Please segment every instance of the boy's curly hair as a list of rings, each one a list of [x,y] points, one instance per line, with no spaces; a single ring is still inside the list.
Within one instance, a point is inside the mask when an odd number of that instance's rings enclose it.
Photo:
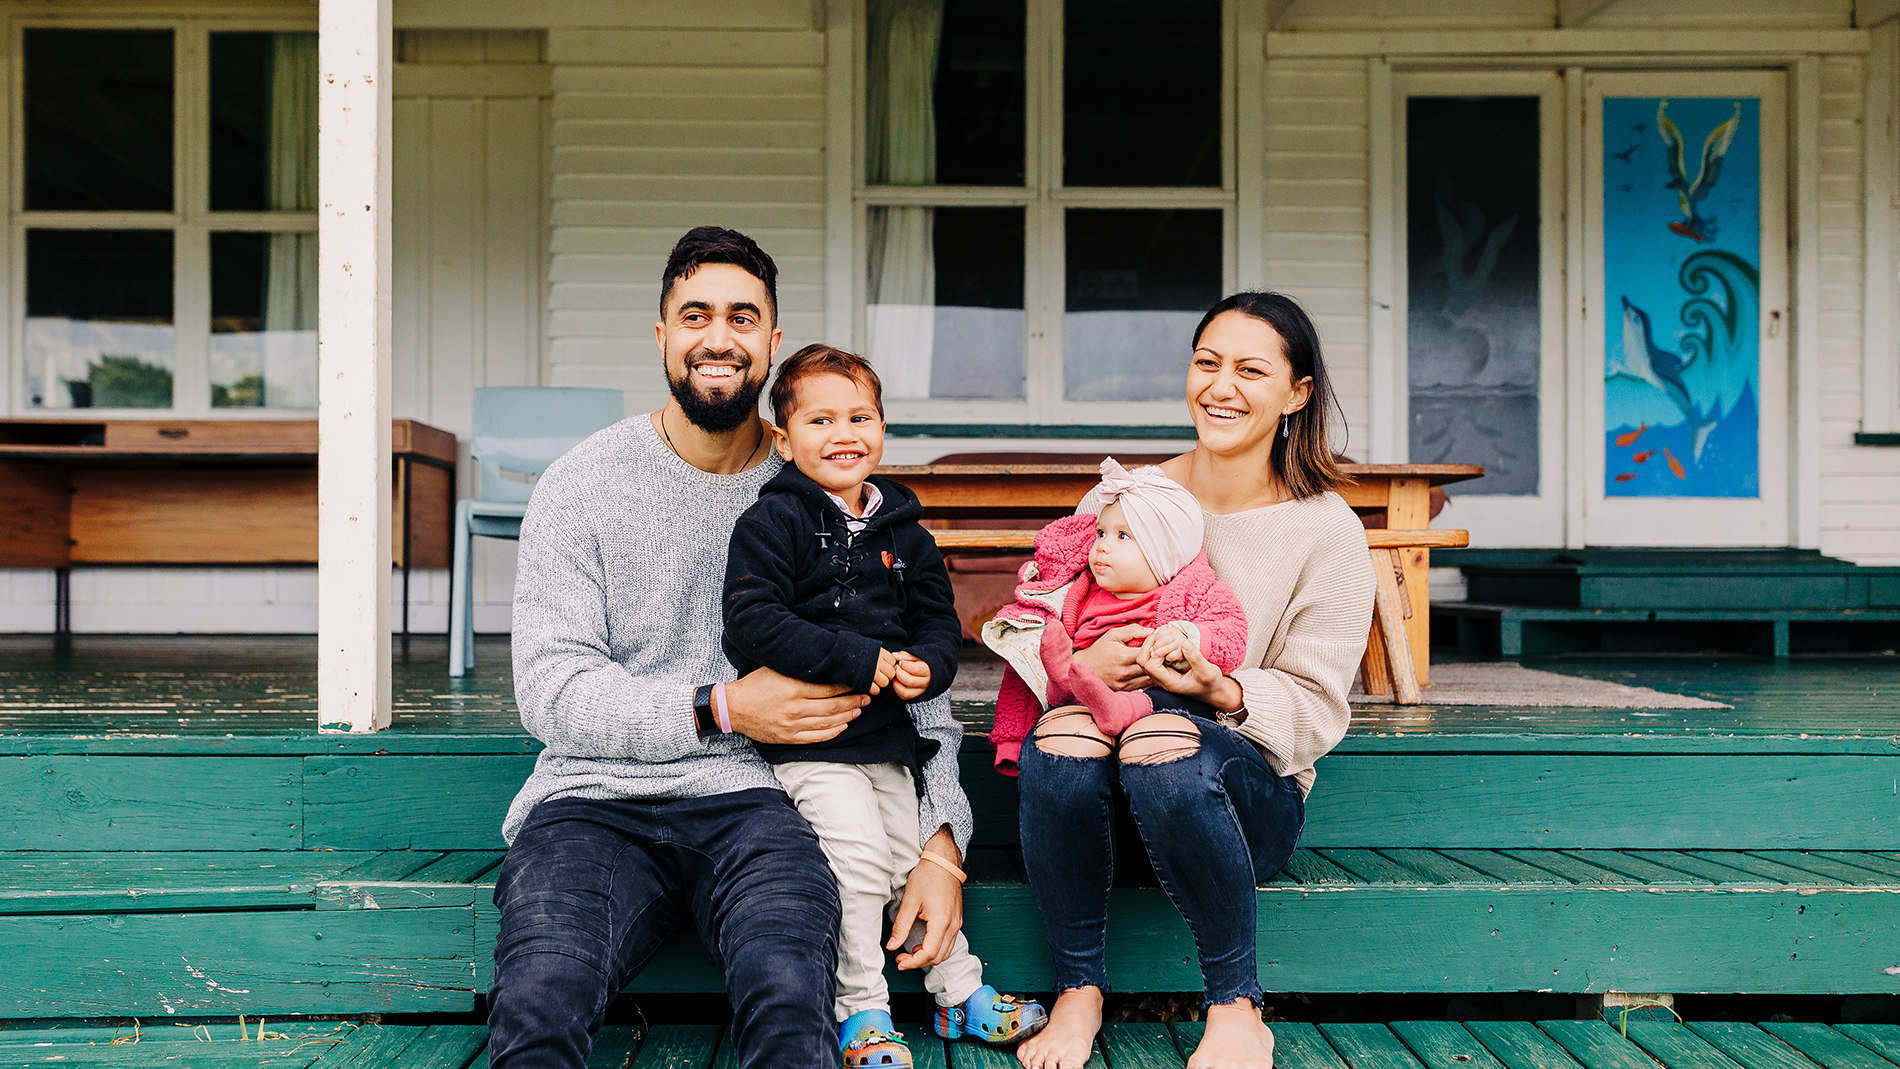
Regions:
[[[842,375],[857,382],[870,390],[880,418],[884,417],[881,382],[871,363],[863,357],[820,342],[802,347],[781,365],[769,393],[774,423],[781,428],[786,427],[796,408],[798,383],[804,379],[820,374],[829,373]]]

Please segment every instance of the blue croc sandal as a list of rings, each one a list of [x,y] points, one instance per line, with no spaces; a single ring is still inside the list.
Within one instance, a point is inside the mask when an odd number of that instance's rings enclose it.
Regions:
[[[1048,1022],[1047,1012],[1039,1003],[1000,994],[991,985],[983,985],[960,1006],[938,1007],[933,1028],[939,1036],[948,1039],[972,1038],[990,1044],[1009,1044],[1025,1039],[1039,1032]]]
[[[895,1030],[891,1015],[885,1010],[865,1010],[854,1014],[839,1026],[839,1040],[842,1064],[847,1069],[901,1069],[910,1069],[913,1065],[912,1055],[901,1034]]]

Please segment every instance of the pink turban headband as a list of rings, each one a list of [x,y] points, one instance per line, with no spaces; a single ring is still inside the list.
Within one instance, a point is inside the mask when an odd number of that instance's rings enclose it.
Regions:
[[[1204,533],[1203,513],[1197,499],[1183,486],[1165,476],[1158,467],[1143,467],[1131,473],[1112,457],[1101,462],[1102,481],[1095,490],[1103,508],[1119,501],[1128,526],[1158,581],[1165,584],[1200,554]]]

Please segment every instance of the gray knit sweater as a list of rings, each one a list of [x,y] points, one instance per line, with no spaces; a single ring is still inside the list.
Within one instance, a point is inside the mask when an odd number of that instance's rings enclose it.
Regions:
[[[774,455],[744,473],[725,475],[705,473],[675,456],[642,414],[592,435],[548,468],[538,483],[523,521],[513,609],[513,652],[517,702],[525,729],[546,745],[532,774],[511,805],[501,832],[510,843],[535,804],[552,797],[655,799],[704,796],[753,788],[780,789],[777,778],[744,737],[698,738],[691,703],[697,685],[736,678],[722,650],[722,598],[728,543],[737,520],[783,463]],[[957,776],[961,729],[942,698],[910,707],[920,734],[941,744],[924,769],[920,809],[920,843],[946,824],[964,850],[972,829],[970,808]]]

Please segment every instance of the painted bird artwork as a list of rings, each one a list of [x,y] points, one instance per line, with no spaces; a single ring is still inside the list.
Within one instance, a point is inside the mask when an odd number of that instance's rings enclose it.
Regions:
[[[1684,136],[1667,114],[1668,99],[1658,102],[1656,121],[1658,133],[1666,148],[1666,159],[1671,179],[1664,188],[1676,190],[1679,209],[1685,218],[1667,223],[1669,231],[1702,244],[1710,241],[1716,236],[1716,218],[1702,214],[1699,205],[1718,182],[1723,159],[1733,142],[1740,124],[1742,105],[1736,101],[1733,115],[1714,129],[1703,142],[1697,173],[1692,180],[1687,174]]]
[[[1650,315],[1623,297],[1623,325],[1620,364],[1610,369],[1611,374],[1623,374],[1642,380],[1662,391],[1684,416],[1693,431],[1693,459],[1699,462],[1708,437],[1718,423],[1714,412],[1705,416],[1699,411],[1682,378],[1682,371],[1688,362],[1679,353],[1659,347],[1654,340]],[[1670,456],[1672,472],[1678,466]]]

